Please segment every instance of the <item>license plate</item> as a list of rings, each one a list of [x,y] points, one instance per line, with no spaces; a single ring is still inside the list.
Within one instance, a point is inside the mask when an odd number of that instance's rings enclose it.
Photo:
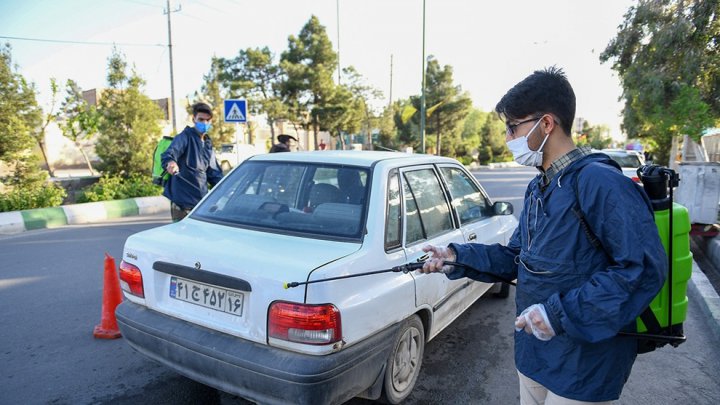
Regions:
[[[219,311],[238,316],[242,316],[244,294],[239,292],[176,277],[171,277],[169,295],[176,299]]]

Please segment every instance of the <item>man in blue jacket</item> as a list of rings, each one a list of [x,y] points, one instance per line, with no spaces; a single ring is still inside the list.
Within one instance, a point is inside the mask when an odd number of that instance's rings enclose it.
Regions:
[[[649,200],[608,156],[576,147],[570,135],[575,112],[575,95],[562,70],[552,67],[534,73],[510,89],[496,106],[496,112],[506,121],[506,141],[516,161],[523,165],[537,167],[539,174],[528,185],[518,227],[507,245],[452,244],[447,247],[427,246],[423,250],[433,253],[421,272],[443,271],[450,279],[466,277],[489,282],[497,280],[472,270],[444,265],[443,261],[455,261],[483,272],[495,274],[506,279],[517,279],[515,334],[515,361],[519,376],[521,404],[609,403],[619,397],[636,357],[637,341],[632,338],[617,336],[618,332],[635,332],[635,320],[660,290],[667,274],[666,255],[658,235]],[[602,243],[602,249],[594,247],[572,208],[579,208],[585,215],[589,228]]]
[[[192,107],[194,127],[186,126],[184,130],[175,137],[169,147],[161,156],[162,166],[171,176],[164,186],[163,195],[171,201],[171,215],[174,222],[181,220],[188,214],[208,191],[208,184],[213,185],[217,184],[223,175],[214,153],[212,141],[207,134],[211,127],[212,111],[209,105],[204,103],[196,103]]]

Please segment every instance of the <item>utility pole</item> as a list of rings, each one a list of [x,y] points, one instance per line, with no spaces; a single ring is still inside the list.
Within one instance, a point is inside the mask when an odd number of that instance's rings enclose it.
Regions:
[[[392,93],[393,85],[392,87],[393,73],[393,54],[391,54],[390,61],[390,79],[389,98],[389,107],[392,107]]]
[[[169,61],[170,72],[171,108],[172,120],[173,134],[177,133],[176,117],[175,100],[174,81],[173,66],[172,45],[171,26],[171,12],[177,12],[181,10],[181,6],[179,6],[174,10],[170,10],[170,0],[166,0],[166,9],[163,13],[167,14],[168,30],[168,39]]]
[[[337,39],[338,71],[338,85],[342,84],[341,83],[341,76],[340,53],[340,23],[339,4],[339,0],[336,0],[336,7],[337,29]]]
[[[424,154],[426,151],[426,146],[425,121],[426,117],[425,92],[426,83],[425,64],[426,63],[425,56],[425,6],[426,2],[423,0],[423,10],[422,33],[422,78],[421,101],[421,110],[420,125],[420,129],[422,140],[422,153]]]

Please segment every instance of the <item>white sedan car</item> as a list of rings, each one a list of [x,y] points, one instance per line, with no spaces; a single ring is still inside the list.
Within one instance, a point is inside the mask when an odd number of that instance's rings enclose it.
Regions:
[[[184,220],[130,236],[125,245],[119,276],[126,299],[115,312],[124,338],[135,350],[192,379],[259,403],[338,404],[357,396],[398,404],[411,393],[419,373],[425,345],[494,285],[465,279],[452,281],[443,275],[396,271],[377,272],[426,259],[422,247],[427,244],[446,245],[451,242],[507,243],[517,224],[509,202],[492,203],[480,185],[456,160],[441,157],[384,152],[325,151],[257,155],[247,160],[224,178]]]

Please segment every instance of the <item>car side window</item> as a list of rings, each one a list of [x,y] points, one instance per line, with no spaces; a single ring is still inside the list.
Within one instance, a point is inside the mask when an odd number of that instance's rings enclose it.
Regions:
[[[403,192],[406,210],[405,215],[407,223],[407,233],[406,240],[408,244],[424,239],[429,239],[453,228],[450,210],[441,187],[440,182],[432,168],[404,172]]]
[[[483,194],[472,180],[466,173],[458,168],[446,167],[440,169],[445,180],[452,198],[452,205],[458,213],[461,225],[469,223],[485,217],[488,210],[489,205]]]
[[[398,172],[396,170],[390,174],[388,181],[387,203],[385,227],[385,247],[386,251],[395,248],[400,247],[402,243],[401,234],[402,236],[401,206],[399,180]]]

